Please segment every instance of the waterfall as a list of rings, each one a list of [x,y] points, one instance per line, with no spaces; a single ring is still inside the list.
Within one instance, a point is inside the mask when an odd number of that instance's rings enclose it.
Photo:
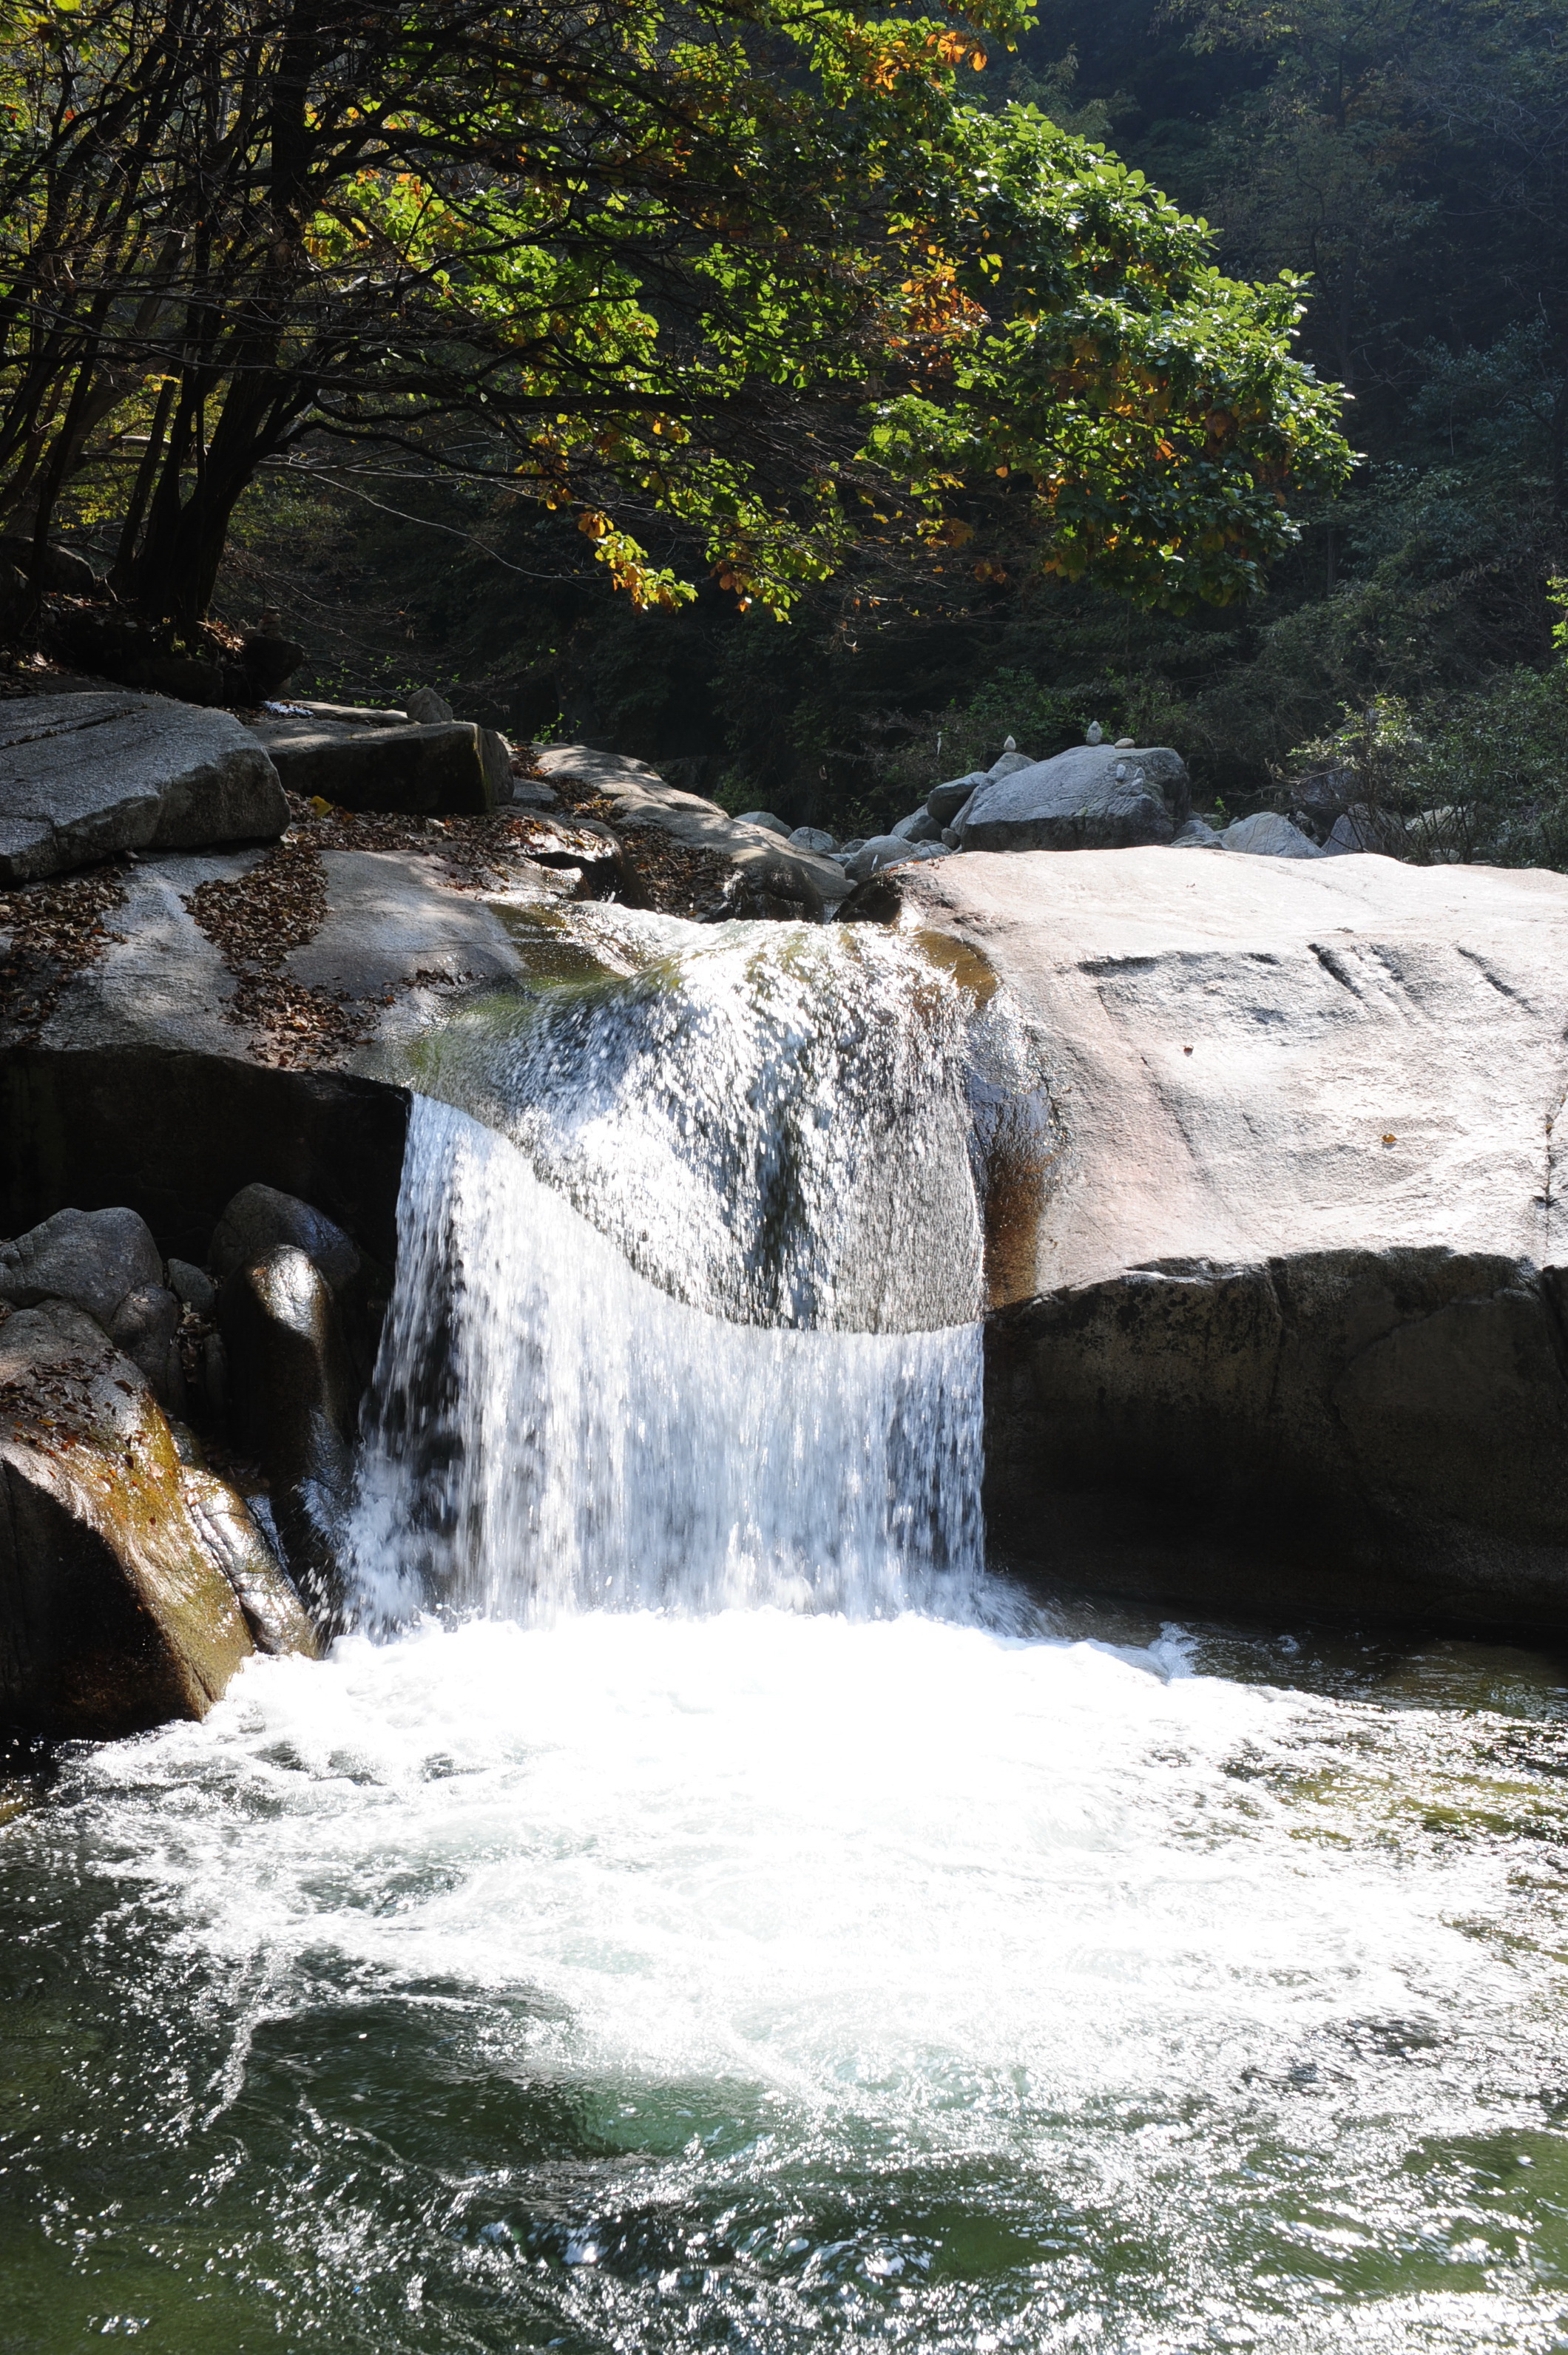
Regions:
[[[399,1265],[363,1450],[355,1550],[366,1620],[394,1625],[426,1606],[527,1619],[592,1607],[711,1609],[763,1604],[873,1617],[911,1606],[966,1614],[981,1573],[980,1219],[970,1156],[964,993],[904,944],[868,932],[843,940],[773,926],[740,929],[631,975],[488,998],[429,1043],[421,1061],[400,1206]]]

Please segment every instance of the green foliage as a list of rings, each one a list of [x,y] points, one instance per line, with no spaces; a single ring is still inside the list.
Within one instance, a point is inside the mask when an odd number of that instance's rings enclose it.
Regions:
[[[1242,286],[1215,271],[1206,232],[1114,158],[1022,105],[996,113],[961,102],[957,82],[1021,22],[1018,0],[970,0],[944,17],[876,16],[863,1],[627,0],[605,12],[535,0],[86,0],[57,38],[0,40],[0,496],[42,532],[70,484],[83,524],[123,511],[117,572],[144,604],[191,629],[206,609],[236,503],[263,467],[308,466],[332,483],[443,478],[571,519],[590,558],[638,604],[675,611],[709,578],[728,596],[782,613],[866,547],[933,583],[976,533],[980,574],[1093,572],[1128,595],[1177,606],[1247,595],[1296,534],[1288,501],[1332,490],[1348,465],[1333,394],[1291,355],[1297,285]],[[999,481],[1008,485],[1005,562],[981,546]]]

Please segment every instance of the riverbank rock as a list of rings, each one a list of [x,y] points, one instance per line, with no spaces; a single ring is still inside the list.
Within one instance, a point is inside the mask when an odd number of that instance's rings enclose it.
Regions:
[[[537,765],[545,779],[579,782],[615,807],[615,827],[650,828],[693,851],[709,855],[731,871],[711,911],[717,917],[771,915],[812,921],[842,901],[851,889],[841,868],[832,858],[791,841],[780,820],[760,812],[757,822],[732,818],[718,805],[672,786],[644,762],[580,745],[552,745],[539,751]]]
[[[965,851],[1080,850],[1168,844],[1190,814],[1190,784],[1181,757],[1168,748],[1130,749],[1102,745],[1079,745],[1050,760],[990,773],[948,823],[955,847]]]
[[[307,1625],[237,1494],[213,1474],[183,1464],[171,1428],[144,1380],[84,1311],[65,1301],[10,1310],[0,1323],[0,1715],[8,1725],[56,1735],[119,1735],[176,1717],[202,1717],[253,1649],[315,1649]]]
[[[152,696],[110,691],[20,698],[0,707],[0,884],[16,884],[60,873],[125,851],[276,838],[288,824],[287,805],[273,765],[258,741],[228,712],[202,710]]]
[[[1421,1614],[1458,1625],[1568,1628],[1568,1234],[1559,1128],[1568,1074],[1568,877],[1449,866],[1420,869],[1374,857],[1171,858],[1154,847],[1049,860],[969,856],[879,878],[885,908],[954,958],[984,960],[1029,1035],[1041,1080],[1032,1170],[1010,1173],[1018,1209],[987,1330],[987,1508],[995,1539],[1034,1572],[1191,1606],[1280,1614]]]
[[[426,722],[387,715],[392,724],[366,725],[357,716],[288,713],[253,718],[247,723],[289,791],[352,810],[439,815],[482,814],[511,799],[511,750],[496,731],[449,719]]]
[[[1294,859],[1312,859],[1325,855],[1318,846],[1284,815],[1272,812],[1260,812],[1230,825],[1219,837],[1222,847],[1231,852]]]

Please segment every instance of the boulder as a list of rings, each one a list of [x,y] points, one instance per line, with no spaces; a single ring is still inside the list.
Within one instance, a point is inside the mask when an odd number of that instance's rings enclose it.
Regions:
[[[276,838],[288,824],[287,807],[275,769],[254,738],[227,712],[199,710],[127,690],[22,698],[0,709],[0,883],[14,884],[60,872],[126,850]]]
[[[252,1183],[237,1193],[225,1208],[212,1235],[208,1261],[219,1283],[285,1243],[304,1252],[335,1292],[349,1290],[360,1274],[363,1262],[358,1249],[340,1227],[307,1202],[262,1183]]]
[[[202,1717],[257,1645],[225,1562],[242,1547],[252,1588],[270,1587],[277,1647],[308,1648],[308,1632],[289,1625],[285,1582],[274,1563],[270,1570],[241,1500],[219,1480],[182,1465],[169,1425],[140,1373],[79,1307],[48,1300],[0,1321],[0,1715],[8,1724],[57,1736],[119,1736],[174,1717]],[[214,1544],[210,1524],[217,1514],[229,1527],[224,1545]]]
[[[204,1319],[210,1319],[216,1313],[218,1295],[217,1287],[206,1271],[177,1256],[170,1256],[166,1270],[168,1284],[181,1304]]]
[[[137,1367],[161,1405],[171,1414],[183,1416],[186,1412],[185,1379],[176,1339],[182,1317],[182,1305],[174,1292],[160,1284],[137,1285],[123,1297],[105,1327],[115,1346]]]
[[[893,832],[868,839],[848,859],[846,872],[851,883],[861,884],[883,868],[911,858],[912,847],[906,839]]]
[[[16,1306],[33,1306],[50,1296],[69,1302],[106,1327],[133,1288],[162,1285],[165,1267],[152,1231],[133,1210],[123,1207],[89,1211],[67,1207],[0,1248],[0,1300]]]
[[[961,778],[937,785],[928,795],[925,805],[928,814],[939,828],[954,822],[976,790],[987,782],[987,772],[975,771]]]
[[[1110,848],[1169,843],[1190,812],[1190,789],[1184,762],[1168,748],[1125,751],[1104,745],[1086,745],[987,780],[975,793],[951,827],[959,848],[968,851]]]
[[[328,1631],[340,1624],[344,1594],[338,1547],[352,1493],[352,1452],[359,1395],[332,1289],[312,1259],[296,1245],[283,1242],[229,1275],[221,1289],[219,1310],[229,1375],[231,1423],[238,1444],[260,1462],[268,1476],[272,1512],[289,1571],[315,1625]]]
[[[427,687],[416,689],[406,700],[406,715],[409,720],[421,725],[453,723],[454,715],[450,704],[434,690]]]
[[[823,856],[830,856],[836,847],[835,837],[824,829],[808,826],[803,826],[793,829],[788,837],[791,846]]]
[[[942,830],[923,805],[919,809],[896,823],[891,832],[910,844],[938,840]]]
[[[1260,812],[1230,825],[1220,838],[1224,849],[1253,855],[1295,859],[1317,858],[1322,855],[1318,847],[1282,814]]]
[[[373,726],[284,714],[252,720],[251,729],[288,790],[346,808],[422,815],[481,814],[511,796],[510,751],[500,736],[466,722]]]
[[[1194,815],[1189,819],[1173,838],[1172,847],[1223,848],[1221,836],[1203,818]]]
[[[784,821],[773,814],[763,811],[751,811],[740,815],[735,823],[758,826],[788,838],[791,830]]]
[[[1413,1614],[1455,1626],[1568,1629],[1568,1213],[1558,1173],[1563,1036],[1568,1032],[1568,877],[1358,858],[1174,859],[1149,848],[1029,862],[982,854],[901,867],[878,881],[890,915],[922,934],[944,934],[999,987],[1037,1061],[1038,1120],[1029,1168],[1001,1188],[1006,1241],[992,1252],[986,1386],[987,1517],[998,1551],[1033,1572],[1186,1607],[1276,1616]]]
[[[248,633],[241,641],[240,663],[251,698],[260,702],[277,694],[290,676],[306,660],[306,650],[302,645],[287,640],[274,628]]]
[[[1321,848],[1326,857],[1373,853],[1397,857],[1408,856],[1412,846],[1404,821],[1392,813],[1361,803],[1339,814]]]
[[[1418,813],[1406,822],[1407,852],[1437,863],[1463,863],[1467,860],[1476,829],[1474,807],[1467,805],[1441,805]]]

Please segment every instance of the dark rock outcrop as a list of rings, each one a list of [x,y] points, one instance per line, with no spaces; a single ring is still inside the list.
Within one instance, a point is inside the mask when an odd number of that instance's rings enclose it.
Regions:
[[[200,710],[153,696],[112,691],[18,699],[0,711],[0,883],[20,884],[133,849],[183,847],[277,837],[288,824],[287,805],[273,765],[252,736],[227,712]]]
[[[224,1209],[242,1188],[257,1180],[315,1205],[373,1257],[389,1265],[395,1253],[396,1208],[406,1133],[408,1098],[403,1089],[341,1072],[283,1071],[249,1063],[238,1058],[130,1043],[73,1051],[23,1045],[0,1057],[0,1230],[17,1234],[69,1202],[132,1207],[151,1229],[158,1249],[200,1266]]]
[[[338,1542],[352,1488],[352,1454],[359,1392],[331,1286],[307,1252],[292,1243],[280,1243],[254,1262],[233,1270],[222,1286],[219,1312],[230,1379],[230,1419],[237,1439],[268,1473],[272,1513],[291,1573],[317,1626],[330,1628],[339,1621],[343,1602]]]
[[[989,1524],[1003,1549],[1045,1571],[1155,1599],[1194,1599],[1250,1614],[1386,1614],[1479,1626],[1568,1627],[1568,1359],[1555,1297],[1564,1273],[1487,1255],[1398,1249],[1290,1255],[1250,1265],[1167,1263],[1013,1306],[992,1319],[987,1340],[987,1416]]]
[[[500,739],[469,722],[406,723],[371,728],[300,717],[253,722],[255,733],[289,790],[353,810],[432,815],[481,814],[511,798],[510,754]]]

